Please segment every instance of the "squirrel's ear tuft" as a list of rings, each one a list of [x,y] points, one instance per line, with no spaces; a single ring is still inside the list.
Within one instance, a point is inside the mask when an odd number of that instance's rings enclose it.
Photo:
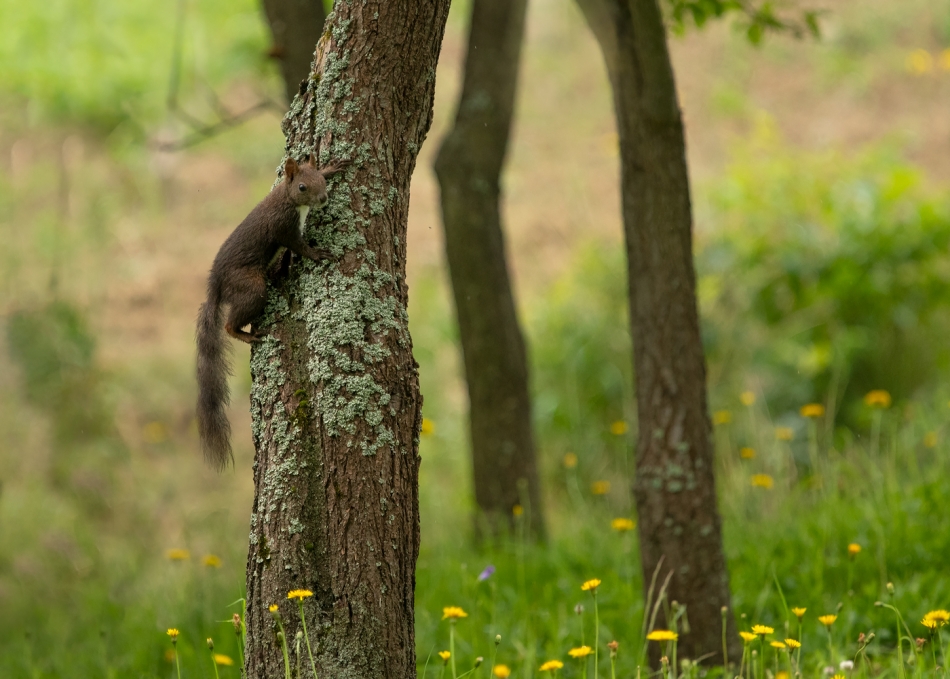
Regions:
[[[312,168],[316,168],[316,156],[312,153],[309,157],[308,161],[308,165]]]
[[[285,182],[289,182],[293,180],[298,168],[298,164],[293,157],[288,157],[284,165],[284,176]]]

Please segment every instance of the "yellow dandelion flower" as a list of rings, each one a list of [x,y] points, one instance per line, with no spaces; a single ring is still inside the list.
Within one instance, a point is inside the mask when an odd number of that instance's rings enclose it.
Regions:
[[[420,429],[420,433],[426,436],[434,434],[435,427],[434,423],[430,418],[423,417]]]
[[[790,675],[788,671],[782,670],[781,670],[775,675],[775,679],[790,679]]]
[[[438,656],[444,661],[442,662],[446,662],[450,659],[451,655],[451,654],[449,650],[443,650],[438,653]]]
[[[784,642],[780,641],[773,641],[769,644],[774,648],[779,649],[781,650],[786,649],[786,645]]]
[[[278,610],[278,605],[276,604],[271,604],[268,608],[269,612],[273,614],[277,612]]]
[[[832,679],[846,679],[844,675],[839,673],[837,673],[833,675]]]
[[[938,627],[938,622],[931,618],[925,617],[921,620],[921,624],[928,629],[933,630]]]
[[[850,543],[848,546],[848,552],[849,556],[853,558],[860,553],[862,548],[860,544],[856,543]]]
[[[885,409],[890,407],[892,401],[891,396],[886,390],[872,390],[865,395],[864,400],[865,404],[870,407]]]
[[[775,436],[777,440],[782,441],[792,441],[794,437],[794,430],[789,427],[776,427],[775,432]]]
[[[232,658],[226,655],[220,654],[214,654],[213,659],[216,665],[225,666],[233,666],[234,662]]]
[[[807,610],[806,608],[798,607],[793,607],[791,610],[794,615],[801,621],[802,618]]]
[[[443,620],[447,619],[454,620],[467,617],[469,616],[461,607],[453,606],[443,607]]]
[[[513,516],[518,517],[522,516],[524,512],[523,505],[517,504],[512,507],[512,512]]]
[[[767,474],[756,474],[751,477],[751,485],[754,487],[758,487],[766,489],[771,489],[774,485],[774,478]]]
[[[565,454],[562,460],[563,466],[568,469],[571,469],[576,467],[578,463],[578,458],[576,454],[570,452]]]
[[[774,633],[774,629],[771,627],[759,624],[752,626],[752,632],[755,634],[764,636],[769,635]]]
[[[297,599],[302,602],[304,598],[313,596],[313,592],[309,590],[305,589],[296,589],[288,592],[287,597],[289,599]]]
[[[678,641],[678,633],[668,630],[653,630],[647,635],[646,639],[653,641]]]
[[[611,525],[612,529],[621,532],[630,531],[635,529],[636,525],[634,521],[628,518],[616,518],[612,520]]]
[[[628,423],[622,420],[618,420],[613,422],[610,426],[610,433],[616,436],[620,436],[626,434],[628,430]]]
[[[833,614],[827,614],[818,617],[819,622],[829,628],[837,619],[837,615]]]
[[[950,623],[950,612],[941,609],[931,611],[926,614],[923,619],[922,624],[931,629],[938,627],[941,627]],[[934,623],[929,625],[928,622]]]
[[[596,481],[591,484],[591,490],[592,494],[597,495],[605,495],[609,493],[611,485],[609,481],[599,480],[601,481]]]
[[[601,583],[601,579],[591,579],[584,582],[581,586],[581,591],[595,591]]]
[[[932,448],[936,447],[938,441],[937,432],[931,431],[926,433],[923,439],[923,445],[927,448]]]
[[[784,639],[786,646],[790,649],[797,649],[801,647],[801,643],[797,640],[793,639]]]
[[[754,392],[750,391],[745,391],[740,394],[740,402],[745,406],[752,406],[756,401],[756,396]]]
[[[584,645],[577,648],[573,648],[567,652],[571,657],[576,658],[583,658],[593,653],[591,647]]]
[[[744,642],[748,643],[754,641],[757,637],[757,635],[753,633],[745,631],[740,631],[739,633]]]
[[[732,417],[732,413],[728,410],[718,410],[713,413],[713,423],[716,425],[725,425],[731,423]]]
[[[939,60],[940,68],[946,71],[950,71],[950,47],[942,51],[939,56]]]
[[[818,403],[810,403],[801,407],[800,412],[801,416],[807,418],[817,418],[822,417],[825,413],[825,409],[823,405]]]
[[[934,64],[933,56],[925,50],[921,49],[917,49],[907,55],[905,62],[906,67],[909,72],[915,75],[923,75],[932,71]]]
[[[166,553],[167,559],[174,561],[182,561],[190,559],[190,554],[189,550],[176,548],[174,549],[169,549]]]
[[[549,660],[544,663],[540,666],[539,671],[543,672],[548,671],[556,671],[563,668],[563,662],[556,660]]]
[[[220,568],[222,564],[222,560],[217,556],[213,554],[209,554],[202,557],[202,562],[204,566],[214,568]]]
[[[177,639],[180,633],[177,628],[167,628],[167,634],[174,643]]]
[[[750,460],[755,458],[756,454],[755,448],[747,447],[743,447],[739,449],[740,458]]]
[[[510,676],[511,672],[510,668],[506,665],[502,664],[497,664],[493,669],[493,675],[499,679],[506,679]]]

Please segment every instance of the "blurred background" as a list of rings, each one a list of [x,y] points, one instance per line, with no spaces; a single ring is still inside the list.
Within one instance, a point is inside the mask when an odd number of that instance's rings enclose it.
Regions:
[[[194,322],[210,263],[222,240],[269,189],[283,150],[284,92],[262,10],[255,0],[188,0],[179,32],[175,7],[156,0],[51,0],[37,4],[3,0],[0,30],[0,604],[1,676],[172,676],[164,630],[180,627],[182,660],[196,677],[205,674],[203,638],[215,635],[222,653],[238,656],[229,616],[240,609],[252,487],[246,346],[234,346],[235,468],[219,475],[203,466],[194,423]],[[866,604],[845,609],[855,630],[874,623],[872,604],[887,580],[897,581],[908,606],[947,605],[950,526],[944,521],[950,404],[950,1],[837,0],[825,3],[820,40],[771,35],[756,47],[728,19],[670,38],[687,135],[695,214],[696,258],[726,536],[737,613],[767,617],[779,589],[791,604],[832,609],[849,589]],[[439,140],[452,123],[465,49],[467,2],[453,3],[438,72],[434,122],[413,177],[409,229],[410,320],[426,406],[422,461],[422,539],[417,600],[419,669],[444,643],[440,607],[461,604],[474,615],[468,637],[460,630],[459,655],[488,655],[495,629],[514,641],[509,662],[533,671],[535,659],[573,642],[579,581],[609,574],[621,585],[601,603],[617,637],[642,605],[634,536],[611,529],[612,518],[634,518],[629,490],[635,425],[619,195],[617,143],[608,85],[599,49],[570,0],[531,1],[514,129],[504,181],[509,262],[530,353],[536,430],[551,537],[548,546],[533,546],[515,536],[494,551],[470,545],[472,502],[464,384],[444,261],[437,186],[430,166]],[[250,109],[257,112],[239,125],[191,145],[189,117],[208,124]],[[835,406],[821,419],[802,418],[799,407],[812,401]],[[803,483],[795,469],[824,464],[819,483]],[[870,390],[887,390],[887,408],[864,402]],[[862,558],[848,562],[847,543],[863,543]],[[475,578],[489,562],[499,571],[482,584]]]

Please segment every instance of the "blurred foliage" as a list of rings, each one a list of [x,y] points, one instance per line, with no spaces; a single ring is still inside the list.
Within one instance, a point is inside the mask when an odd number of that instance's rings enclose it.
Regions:
[[[737,14],[737,26],[742,29],[751,43],[760,44],[766,32],[787,32],[799,37],[808,34],[816,37],[820,36],[819,19],[822,12],[814,9],[800,9],[781,11],[779,3],[769,1],[753,2],[746,0],[666,0],[673,31],[682,34],[686,29],[690,21],[698,28],[702,28],[709,20],[723,17],[729,14]]]
[[[157,0],[123,3],[88,0],[51,0],[41,3],[5,2],[0,27],[0,95],[28,102],[27,112],[32,121],[68,121],[89,125],[107,134],[124,125],[133,136],[142,136],[141,126],[154,124],[163,114],[172,64],[175,19],[178,3]],[[220,87],[240,75],[260,75],[266,67],[267,35],[257,0],[200,0],[180,0],[185,6],[185,34],[183,60],[186,84],[192,88]]]

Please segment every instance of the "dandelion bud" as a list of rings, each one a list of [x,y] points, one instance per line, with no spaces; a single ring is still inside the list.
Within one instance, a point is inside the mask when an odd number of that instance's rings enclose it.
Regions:
[[[281,646],[283,646],[284,645],[285,637],[283,632],[282,631],[278,631],[276,635],[278,641]]]
[[[584,608],[583,604],[578,603],[574,608],[575,615],[576,614],[581,616],[584,612]]]
[[[844,660],[839,663],[840,670],[845,671],[849,671],[853,670],[854,666],[854,662],[851,660]]]
[[[889,581],[886,585],[886,588],[889,594],[893,595],[895,592],[895,588],[893,583]]]
[[[862,631],[862,633],[860,633],[857,640],[859,644],[864,643],[865,639],[865,635]]]
[[[926,639],[922,638],[916,638],[915,642],[918,650],[921,650],[926,642]]]
[[[866,637],[866,642],[869,643],[876,636],[875,633],[871,632]]]
[[[241,618],[238,613],[234,613],[232,617],[232,623],[234,627],[236,634],[240,634],[241,628]]]
[[[496,634],[495,639],[495,645],[497,646],[501,643],[502,639],[501,635],[500,634]]]
[[[299,642],[303,637],[303,632],[300,630],[298,630],[295,636],[297,641]]]
[[[473,669],[478,667],[482,664],[484,660],[482,656],[477,656],[479,657],[476,657]]]
[[[207,638],[206,641],[208,648],[213,651],[214,647],[213,639],[211,638]]]
[[[662,667],[663,665],[664,671],[666,671],[669,665],[669,658],[666,656],[662,656],[660,660]]]
[[[721,608],[721,612],[724,616],[727,613],[729,609],[728,606],[722,606]]]
[[[607,646],[610,651],[610,657],[614,659],[617,655],[619,644],[615,639],[607,644]]]

